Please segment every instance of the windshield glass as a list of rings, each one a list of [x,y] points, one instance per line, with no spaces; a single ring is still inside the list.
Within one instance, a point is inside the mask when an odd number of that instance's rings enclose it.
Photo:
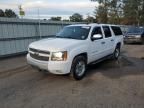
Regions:
[[[133,27],[129,29],[128,32],[129,33],[142,33],[144,30],[144,28],[137,27]]]
[[[56,37],[61,38],[67,38],[74,39],[85,40],[88,36],[90,30],[90,26],[67,26],[69,27],[64,27],[64,29],[57,34]]]

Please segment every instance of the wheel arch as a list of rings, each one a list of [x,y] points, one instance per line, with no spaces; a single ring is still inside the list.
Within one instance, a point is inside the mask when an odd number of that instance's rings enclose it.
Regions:
[[[121,42],[119,42],[116,44],[116,48],[119,47],[117,48],[121,48]]]
[[[77,54],[75,57],[74,55],[73,61],[76,57],[80,56],[83,56],[86,60],[86,64],[88,61],[88,56],[87,52],[83,52],[84,53]]]

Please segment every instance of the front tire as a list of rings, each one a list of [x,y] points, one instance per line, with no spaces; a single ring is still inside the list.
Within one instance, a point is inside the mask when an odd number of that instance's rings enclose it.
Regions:
[[[85,57],[81,56],[77,56],[79,57],[76,57],[73,61],[71,69],[71,71],[72,77],[76,80],[80,80],[84,78],[82,77],[84,77],[86,73],[87,63]]]

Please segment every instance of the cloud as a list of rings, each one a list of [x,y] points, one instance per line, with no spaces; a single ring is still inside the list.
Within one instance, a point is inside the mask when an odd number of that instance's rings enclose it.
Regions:
[[[92,8],[99,5],[96,1],[95,3],[93,2],[89,2],[91,1],[83,2],[85,1],[81,2],[83,1],[77,2],[63,2],[65,3],[61,2],[63,3],[57,2],[59,3],[54,2],[50,2],[40,1],[34,1],[36,2],[33,1],[31,2],[27,2],[23,4],[23,7],[26,8],[39,8],[37,7],[41,8],[54,9],[81,9]]]
[[[30,16],[37,16],[38,10],[39,7],[40,15],[40,16],[46,18],[43,16],[67,16],[65,15],[69,16],[76,12],[82,14],[82,15],[86,15],[88,13],[93,13],[95,6],[96,6],[100,5],[96,2],[90,2],[90,0],[75,0],[71,1],[65,0],[23,0],[23,3],[17,2],[15,1],[17,0],[12,0],[11,2],[8,0],[8,3],[1,3],[0,1],[0,7],[3,9],[9,8],[13,9],[17,14],[19,10],[18,9],[18,5],[21,4],[22,4],[22,6],[26,14],[26,16],[24,16],[30,18]]]
[[[95,6],[96,6],[100,5],[96,2],[90,2],[89,0],[85,1],[79,0],[80,1],[66,2],[53,2],[39,1],[35,1],[27,2],[23,4],[23,8],[27,11],[29,11],[30,8],[31,10],[31,14],[32,12],[32,10],[36,12],[39,7],[40,15],[41,16],[46,16],[50,15],[54,16],[58,15],[56,16],[72,15],[72,14],[77,12],[78,13],[83,14],[81,15],[86,15],[88,13],[93,13]]]
[[[18,8],[18,4],[16,3],[0,3],[0,8],[3,9],[17,9]]]

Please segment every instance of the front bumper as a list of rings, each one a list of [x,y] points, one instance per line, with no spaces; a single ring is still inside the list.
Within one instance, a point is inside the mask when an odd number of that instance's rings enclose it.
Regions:
[[[43,61],[37,60],[31,57],[30,54],[27,54],[27,60],[28,64],[29,64],[42,70],[45,70],[51,72],[49,73],[58,74],[66,74],[70,73],[71,66],[71,62],[65,61]]]

